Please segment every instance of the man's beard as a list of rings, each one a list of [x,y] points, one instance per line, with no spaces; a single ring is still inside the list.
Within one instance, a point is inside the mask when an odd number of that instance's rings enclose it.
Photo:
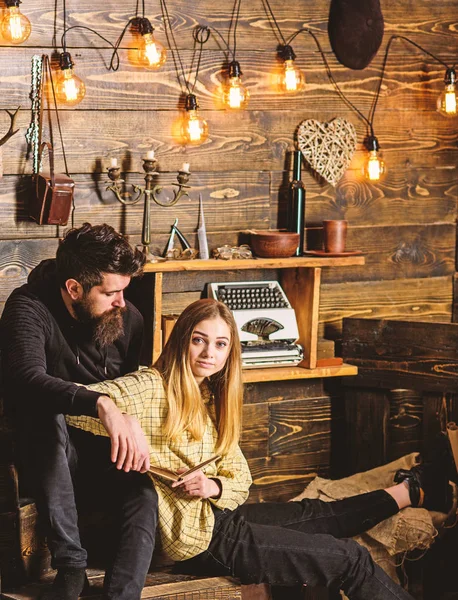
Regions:
[[[73,308],[76,316],[79,321],[91,325],[93,330],[93,340],[96,345],[100,347],[108,346],[121,337],[124,333],[123,318],[123,314],[126,310],[126,307],[116,307],[98,316],[93,314],[92,303],[86,296],[82,300],[73,304]]]

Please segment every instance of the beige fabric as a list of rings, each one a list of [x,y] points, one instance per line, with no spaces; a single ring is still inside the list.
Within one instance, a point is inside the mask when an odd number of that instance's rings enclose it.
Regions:
[[[446,520],[446,515],[430,512],[424,509],[412,508],[407,508],[377,525],[367,532],[354,538],[359,543],[370,551],[373,558],[395,581],[399,582],[396,572],[396,565],[401,563],[406,553],[414,549],[428,549],[437,534],[437,528]],[[415,464],[418,454],[412,453],[393,462],[383,466],[339,480],[329,480],[317,477],[307,486],[301,494],[292,500],[299,500],[305,498],[318,498],[324,501],[331,501],[374,490],[388,487],[392,485],[395,472],[400,468],[409,469]]]

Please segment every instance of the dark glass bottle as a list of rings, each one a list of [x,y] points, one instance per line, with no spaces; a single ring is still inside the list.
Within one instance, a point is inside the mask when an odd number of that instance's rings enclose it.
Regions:
[[[305,188],[301,180],[301,151],[294,151],[293,174],[293,179],[290,184],[289,193],[288,220],[288,230],[299,233],[300,237],[298,248],[296,250],[295,256],[301,256],[303,252],[304,246],[305,209],[306,194]]]

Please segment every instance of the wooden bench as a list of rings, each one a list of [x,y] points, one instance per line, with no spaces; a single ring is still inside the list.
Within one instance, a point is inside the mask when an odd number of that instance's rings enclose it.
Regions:
[[[45,539],[39,529],[36,507],[32,499],[19,498],[17,473],[13,463],[12,442],[12,430],[7,420],[0,416],[0,598],[7,600],[35,600],[52,580],[54,573],[50,567],[50,556],[45,543]],[[164,561],[160,554],[153,559],[152,568],[148,575],[142,598],[169,600],[269,600],[282,597],[283,590],[276,592],[265,585],[249,585],[243,586],[235,579],[223,577],[196,577],[174,574],[169,561]],[[327,591],[320,590],[307,590],[288,590],[288,600],[315,600],[328,599]],[[90,600],[101,598],[104,570],[96,569],[87,569],[91,587]]]

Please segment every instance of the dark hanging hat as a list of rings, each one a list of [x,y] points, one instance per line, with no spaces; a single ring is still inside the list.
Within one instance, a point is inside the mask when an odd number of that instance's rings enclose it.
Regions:
[[[331,0],[331,4],[328,25],[328,32],[331,46],[339,62],[349,68],[358,70],[363,69],[369,64],[377,52],[382,41],[384,29],[384,22],[379,0]]]

